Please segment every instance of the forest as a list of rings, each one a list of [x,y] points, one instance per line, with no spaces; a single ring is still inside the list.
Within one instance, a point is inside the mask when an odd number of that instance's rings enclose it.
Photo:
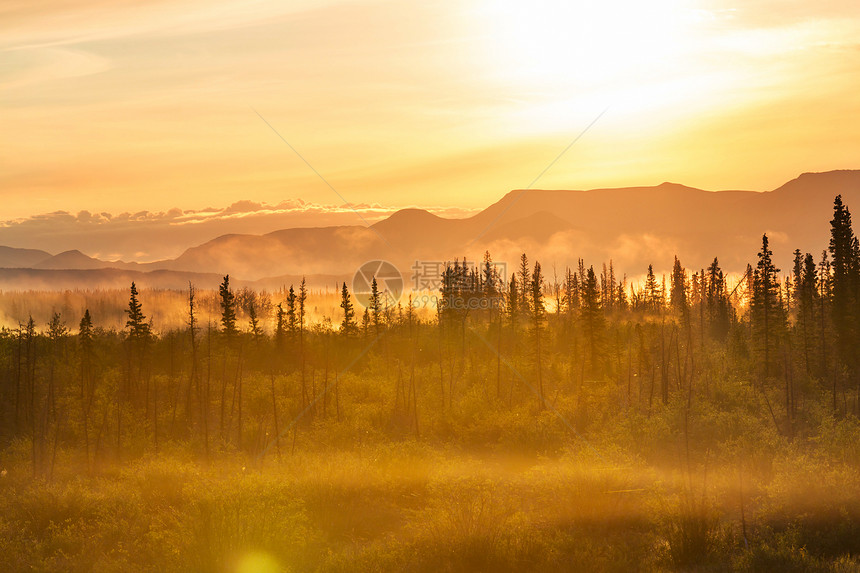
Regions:
[[[525,253],[505,277],[488,252],[478,265],[458,260],[445,265],[429,307],[408,292],[396,302],[375,278],[364,308],[346,283],[320,303],[304,282],[274,294],[232,289],[228,275],[217,292],[137,290],[91,295],[82,315],[54,307],[47,322],[25,321],[0,333],[0,562],[4,570],[129,571],[392,571],[646,570],[853,571],[860,566],[860,250],[848,207],[835,197],[829,249],[813,254],[796,249],[792,269],[776,269],[767,234],[740,280],[730,285],[716,257],[705,268],[691,269],[675,258],[671,275],[658,277],[649,265],[643,284],[632,284],[609,263],[580,264],[553,278]],[[20,308],[43,303],[45,293],[8,293]],[[175,319],[168,328],[151,319],[168,303]],[[337,305],[335,319],[314,309],[324,304]]]

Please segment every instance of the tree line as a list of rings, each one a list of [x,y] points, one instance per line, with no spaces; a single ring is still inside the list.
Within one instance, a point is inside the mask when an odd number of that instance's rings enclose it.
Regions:
[[[373,278],[368,306],[360,312],[345,282],[341,286],[340,319],[309,322],[308,289],[304,280],[277,304],[264,304],[246,289],[238,297],[226,275],[219,288],[220,318],[201,323],[197,290],[189,283],[185,326],[156,335],[136,285],[131,283],[124,330],[101,329],[87,308],[73,333],[58,312],[40,332],[33,320],[1,333],[0,441],[30,451],[34,476],[50,477],[59,457],[77,452],[89,466],[180,446],[204,457],[234,451],[256,456],[285,455],[295,449],[300,434],[320,436],[360,432],[420,439],[453,440],[464,409],[484,409],[504,420],[504,412],[525,411],[537,421],[547,409],[570,418],[577,432],[597,427],[608,415],[648,417],[673,407],[691,410],[696,402],[719,406],[718,380],[727,377],[746,385],[761,401],[759,413],[786,440],[810,432],[823,407],[833,416],[860,416],[860,250],[848,208],[836,196],[829,247],[818,259],[797,249],[786,276],[774,265],[768,237],[764,234],[755,265],[749,264],[740,282],[731,289],[716,257],[707,268],[689,271],[676,256],[670,276],[658,278],[650,264],[641,288],[618,276],[611,261],[597,269],[582,262],[549,281],[539,262],[531,263],[524,253],[511,277],[501,277],[488,252],[478,267],[457,260],[443,268],[435,319],[419,319],[411,299],[392,305]],[[274,330],[268,334],[260,324],[271,312]]]

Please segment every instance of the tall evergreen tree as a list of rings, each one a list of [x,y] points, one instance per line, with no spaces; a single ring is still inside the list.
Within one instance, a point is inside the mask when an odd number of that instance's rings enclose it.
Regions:
[[[857,238],[853,231],[850,213],[839,194],[834,200],[834,216],[831,222],[831,237],[829,247],[831,258],[832,280],[832,313],[838,353],[843,363],[856,375],[858,368],[858,343],[860,343],[860,328],[857,323],[860,318],[860,251]]]
[[[91,316],[87,307],[79,325],[79,342],[82,350],[86,350],[91,349],[93,342],[93,324]]]
[[[498,294],[499,279],[498,274],[494,265],[489,251],[486,251],[484,255],[481,278],[482,280],[482,289],[486,298],[491,299]]]
[[[308,296],[308,291],[305,277],[303,277],[300,286],[297,301],[298,305],[297,310],[298,327],[300,336],[301,339],[303,337],[305,328],[306,308]]]
[[[751,306],[751,319],[755,344],[761,356],[764,376],[767,380],[774,372],[777,361],[777,351],[786,323],[786,317],[780,294],[779,269],[772,263],[772,252],[769,248],[768,239],[766,233],[762,238],[762,248],[758,255],[758,262],[753,275],[753,286]]]
[[[377,281],[374,275],[371,285],[371,294],[369,308],[371,315],[372,322],[374,327],[375,333],[378,336],[380,332],[380,328],[382,312],[382,307],[381,294],[379,290]]]
[[[543,296],[543,288],[544,278],[542,274],[540,263],[536,261],[531,279],[530,306],[531,310],[532,328],[535,344],[536,369],[538,385],[540,407],[542,410],[545,406],[545,401],[542,372],[542,351],[541,340],[543,332],[543,325],[545,318],[545,310]]]
[[[89,428],[91,407],[93,403],[95,386],[94,365],[95,360],[94,349],[94,337],[92,317],[86,308],[79,324],[79,332],[78,337],[81,354],[80,369],[80,389],[82,424],[84,435],[86,460],[89,461]]]
[[[730,323],[730,317],[728,295],[726,288],[726,282],[717,257],[713,261],[702,278],[704,282],[704,304],[707,310],[707,319],[709,332],[712,338],[718,341],[724,341],[729,331]]]
[[[224,333],[229,337],[235,336],[238,332],[236,325],[235,296],[229,285],[229,275],[226,275],[219,287],[220,303],[222,315],[221,322]]]
[[[344,316],[341,325],[341,333],[345,336],[350,336],[354,334],[357,328],[355,320],[355,314],[352,301],[345,282],[344,281],[341,291],[341,300],[340,307],[343,311]]]
[[[603,332],[605,319],[603,314],[597,277],[592,266],[588,270],[581,291],[581,305],[580,309],[581,319],[589,351],[589,359],[592,375],[596,375],[601,361]]]
[[[129,330],[129,338],[136,340],[145,340],[150,334],[150,325],[146,322],[146,318],[142,310],[142,305],[138,298],[139,293],[134,282],[132,282],[130,290],[130,296],[128,308],[125,311],[128,317],[126,322],[126,326]]]
[[[519,300],[520,300],[516,273],[513,273],[509,282],[508,294],[506,302],[508,315],[512,326],[517,325],[519,310]]]
[[[687,289],[686,274],[677,256],[675,256],[671,280],[671,303],[674,310],[685,322],[688,320],[689,308],[687,297]]]
[[[812,374],[815,338],[818,322],[816,318],[819,306],[818,301],[818,281],[816,265],[812,255],[807,252],[795,280],[796,297],[796,328],[801,338],[805,368],[808,374]]]
[[[297,297],[293,287],[291,284],[287,298],[287,310],[286,314],[288,331],[293,336],[297,334],[299,329],[298,322],[299,322],[297,308]]]
[[[571,319],[579,307],[579,286],[578,275],[573,272],[570,268],[567,268],[563,288],[563,296],[562,301],[565,313]]]
[[[653,269],[653,265],[649,264],[644,289],[644,306],[647,311],[654,312],[661,310],[663,296],[661,292],[660,287],[657,282]]]
[[[520,296],[519,307],[521,312],[525,315],[529,314],[530,306],[531,287],[530,283],[531,279],[531,272],[526,254],[522,253],[520,262],[519,279]]]

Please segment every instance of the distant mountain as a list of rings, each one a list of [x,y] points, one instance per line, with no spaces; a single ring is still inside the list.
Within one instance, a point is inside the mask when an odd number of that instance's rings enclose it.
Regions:
[[[13,247],[0,246],[0,268],[30,268],[47,259],[51,258],[51,254],[44,251],[32,249],[12,248]]]
[[[565,266],[575,266],[579,257],[597,266],[612,259],[619,274],[641,275],[651,262],[659,272],[670,270],[675,254],[689,270],[704,268],[717,256],[726,272],[742,272],[748,263],[755,263],[763,232],[768,234],[776,262],[787,274],[795,247],[818,257],[828,244],[833,198],[840,193],[850,209],[860,210],[860,170],[806,173],[772,191],[707,191],[667,182],[656,186],[586,190],[514,190],[475,216],[462,219],[446,219],[419,209],[404,209],[371,226],[341,226],[285,229],[261,235],[228,234],[188,249],[175,259],[143,264],[99,261],[74,250],[52,256],[42,251],[0,248],[0,266],[29,266],[41,269],[94,269],[109,267],[129,270],[229,274],[236,279],[277,283],[284,277],[312,275],[329,284],[336,280],[349,280],[357,267],[368,260],[382,259],[392,261],[408,279],[416,261],[450,261],[456,258],[480,259],[485,250],[489,250],[495,260],[517,265],[521,252],[561,275]],[[0,275],[0,288],[6,288]]]
[[[69,250],[56,255],[42,261],[32,267],[36,269],[56,269],[60,270],[73,269],[81,270],[86,269],[93,269],[106,268],[112,264],[88,256],[77,250]]]

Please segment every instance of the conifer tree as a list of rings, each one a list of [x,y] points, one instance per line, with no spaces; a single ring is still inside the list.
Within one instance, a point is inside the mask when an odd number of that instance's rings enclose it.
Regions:
[[[566,315],[571,319],[579,306],[579,291],[578,276],[569,268],[567,268],[563,289],[563,298],[562,300]]]
[[[382,311],[381,304],[381,295],[379,290],[377,281],[374,275],[371,285],[371,294],[369,308],[371,315],[372,322],[374,327],[375,333],[378,337],[380,331],[381,315]]]
[[[289,289],[287,300],[287,310],[286,314],[287,318],[287,324],[288,330],[291,335],[296,335],[299,329],[298,322],[299,322],[297,308],[297,298],[292,284]]]
[[[688,319],[689,306],[687,298],[687,287],[685,271],[680,262],[677,256],[675,256],[671,278],[671,303],[673,308],[677,314],[685,323]]]
[[[366,306],[362,315],[362,331],[365,338],[368,336],[369,326],[371,321],[369,311]]]
[[[817,324],[816,315],[818,311],[818,281],[816,265],[812,255],[808,253],[803,258],[802,264],[796,270],[795,284],[796,314],[797,318],[796,328],[801,338],[804,362],[805,367],[808,374],[812,373],[812,358],[814,350],[814,341]]]
[[[605,318],[603,314],[597,277],[592,266],[588,270],[581,291],[581,305],[580,309],[581,319],[589,350],[590,363],[592,375],[597,375],[602,351],[602,339]]]
[[[78,339],[81,353],[80,370],[80,390],[82,421],[84,435],[86,460],[89,461],[89,423],[90,413],[94,397],[94,383],[95,379],[93,370],[94,364],[94,337],[92,317],[86,308],[84,314],[80,321]]]
[[[136,340],[145,340],[150,335],[150,325],[146,322],[146,318],[142,311],[142,305],[138,298],[138,291],[134,282],[132,282],[130,292],[129,308],[125,311],[128,316],[126,326],[129,330],[129,338]]]
[[[545,317],[545,310],[543,296],[543,288],[544,278],[542,274],[540,263],[536,261],[531,279],[531,291],[530,296],[531,302],[530,306],[531,310],[532,330],[535,342],[536,370],[538,382],[539,398],[540,403],[539,406],[543,410],[545,403],[542,372],[542,350],[541,343],[543,324]]]
[[[853,231],[850,213],[839,194],[834,200],[834,215],[831,221],[831,237],[829,247],[831,258],[832,280],[832,301],[831,306],[838,353],[842,361],[851,371],[852,376],[858,373],[858,342],[860,342],[860,328],[857,323],[860,318],[860,262],[860,247]]]
[[[519,282],[520,296],[519,307],[521,311],[525,315],[529,314],[530,296],[531,292],[530,291],[531,287],[530,283],[531,277],[531,272],[526,254],[522,253],[521,257],[519,275]]]
[[[646,310],[650,312],[655,312],[660,310],[662,297],[653,269],[653,265],[649,264],[644,289],[644,305]]]
[[[519,309],[519,294],[516,274],[513,274],[510,279],[507,300],[507,311],[512,327],[517,324]]]
[[[496,312],[502,312],[498,306],[498,302],[501,289],[501,280],[497,270],[493,263],[489,251],[485,251],[481,277],[481,285],[482,297],[487,304],[482,308],[492,308]]]
[[[715,257],[702,279],[704,283],[705,296],[703,301],[707,309],[707,318],[710,334],[713,339],[720,341],[724,341],[728,333],[730,324],[729,305],[726,289],[726,282],[717,257]]]
[[[352,301],[346,285],[344,281],[341,291],[341,300],[340,307],[343,311],[344,315],[341,324],[341,333],[345,336],[350,336],[354,334],[357,327],[355,320],[355,314]]]
[[[236,325],[235,298],[234,294],[229,285],[229,275],[226,275],[219,287],[220,303],[222,313],[221,322],[224,333],[229,337],[235,336],[238,332]]]
[[[300,331],[304,331],[306,314],[306,307],[308,296],[308,291],[305,278],[303,277],[300,285],[298,297],[298,323]]]
[[[93,323],[88,308],[87,308],[79,324],[79,342],[82,350],[89,350],[92,348],[93,340]]]
[[[786,321],[784,308],[780,296],[779,269],[775,267],[772,261],[772,252],[769,248],[768,239],[766,233],[762,238],[762,248],[758,255],[758,262],[753,275],[753,286],[751,306],[751,319],[755,344],[762,358],[762,362],[765,379],[769,378],[775,370],[777,356],[776,352]]]

